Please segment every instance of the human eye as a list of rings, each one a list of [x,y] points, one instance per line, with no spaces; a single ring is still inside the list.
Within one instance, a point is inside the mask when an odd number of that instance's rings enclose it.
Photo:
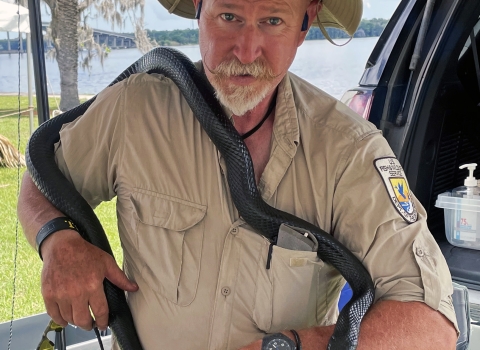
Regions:
[[[221,13],[221,18],[225,20],[226,21],[231,22],[235,20],[235,15],[234,15],[230,13],[223,13],[222,15]]]
[[[277,17],[271,17],[273,18],[269,18],[267,21],[268,24],[273,26],[277,26],[281,24],[282,23],[284,22],[279,18]]]

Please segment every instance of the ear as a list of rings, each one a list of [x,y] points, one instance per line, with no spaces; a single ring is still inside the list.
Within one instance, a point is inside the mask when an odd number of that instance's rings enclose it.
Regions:
[[[317,17],[317,13],[320,12],[323,4],[320,0],[312,0],[309,4],[306,10],[306,12],[308,16],[308,28],[306,31],[300,32],[299,36],[298,45],[299,46],[304,42],[305,38],[308,33],[308,30],[311,26],[313,22]]]

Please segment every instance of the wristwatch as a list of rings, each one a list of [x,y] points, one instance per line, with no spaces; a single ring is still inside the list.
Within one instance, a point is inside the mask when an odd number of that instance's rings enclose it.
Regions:
[[[296,350],[296,347],[295,342],[285,335],[281,333],[274,333],[276,334],[267,335],[267,336],[263,338],[262,345],[262,350],[274,350],[278,349],[285,350]]]

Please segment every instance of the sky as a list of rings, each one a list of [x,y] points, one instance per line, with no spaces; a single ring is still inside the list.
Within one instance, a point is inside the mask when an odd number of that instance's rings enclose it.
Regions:
[[[157,0],[145,0],[145,26],[147,29],[162,30],[167,30],[193,28],[197,28],[196,21],[185,19],[171,14],[159,4]],[[364,7],[363,18],[367,19],[378,18],[390,18],[396,8],[401,0],[364,0]],[[99,19],[97,20],[92,20],[90,24],[93,28],[108,30],[112,30],[111,25]],[[130,32],[134,32],[130,23],[125,23],[125,27],[121,29],[115,28],[112,31]],[[44,14],[45,5],[42,5],[42,21],[50,21],[49,17]],[[6,38],[6,33],[0,33],[0,39]],[[12,33],[10,38],[17,37],[17,33]],[[13,2],[13,0],[5,0],[8,2]]]

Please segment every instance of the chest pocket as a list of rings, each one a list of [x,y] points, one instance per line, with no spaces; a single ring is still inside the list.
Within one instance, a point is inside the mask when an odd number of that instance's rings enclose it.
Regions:
[[[255,307],[253,313],[253,318],[257,326],[262,330],[268,333],[273,333],[288,329],[302,329],[311,327],[320,323],[317,319],[317,303],[320,298],[318,289],[320,285],[320,272],[324,265],[323,261],[319,260],[316,252],[296,251],[274,246],[271,259],[271,268],[266,270],[266,262],[268,258],[268,246],[266,246],[260,260],[257,278],[257,287],[255,299]]]
[[[142,189],[135,189],[132,198],[133,206],[136,213],[137,234],[139,254],[143,261],[143,267],[141,273],[143,278],[150,287],[170,301],[181,306],[186,306],[194,300],[198,284],[204,232],[204,224],[203,219],[206,213],[206,206],[170,196]]]

